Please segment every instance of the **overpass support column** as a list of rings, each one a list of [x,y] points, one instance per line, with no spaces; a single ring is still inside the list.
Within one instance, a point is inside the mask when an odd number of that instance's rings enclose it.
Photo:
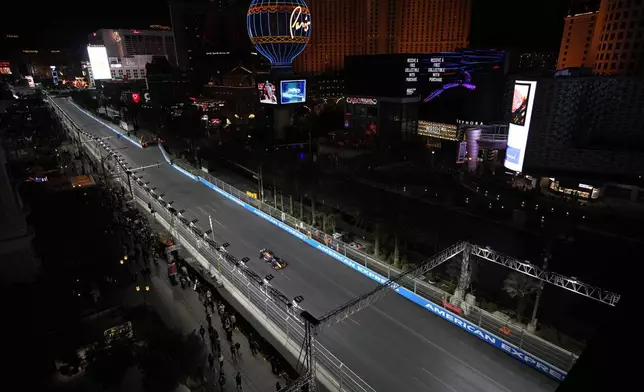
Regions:
[[[468,169],[471,172],[475,172],[477,168],[478,163],[479,147],[478,143],[482,132],[480,128],[472,128],[467,130],[467,134],[466,135],[467,139],[466,144],[467,147]]]

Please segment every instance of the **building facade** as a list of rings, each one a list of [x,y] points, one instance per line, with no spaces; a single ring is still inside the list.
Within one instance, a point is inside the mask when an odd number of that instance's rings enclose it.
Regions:
[[[194,76],[202,76],[205,81],[209,80],[210,75],[220,72],[226,72],[242,61],[246,63],[250,55],[252,45],[247,38],[247,32],[242,22],[245,18],[248,7],[248,2],[232,0],[197,0],[192,2],[182,1],[169,1],[169,8],[177,50],[177,62],[180,69]]]
[[[633,176],[644,174],[644,144],[644,114],[641,109],[644,105],[644,79],[636,77],[604,76],[563,76],[542,78],[538,79],[530,129],[526,151],[525,166],[529,169],[545,169],[563,172],[572,172],[610,175]]]
[[[173,32],[166,30],[106,29],[101,29],[89,35],[89,44],[94,45],[102,45],[106,47],[108,58],[132,58],[135,56],[165,56],[172,65],[177,66],[177,56]]]
[[[562,69],[572,67],[586,67],[591,68],[596,75],[644,75],[644,18],[644,1],[634,0],[577,1],[565,19],[557,69]]]
[[[564,19],[564,30],[560,46],[559,57],[557,63],[557,69],[561,69],[573,67],[592,67],[595,61],[596,47],[592,45],[592,42],[599,11],[589,11],[584,13],[569,15]]]
[[[522,53],[512,53],[510,56],[510,62],[509,73],[520,73],[524,74],[528,73],[533,74],[541,74],[551,72],[557,68],[557,52],[524,52]]]
[[[135,80],[141,80],[146,78],[146,65],[152,62],[154,55],[132,55],[134,56],[122,57],[108,57],[112,79]]]
[[[308,0],[313,18],[313,33],[307,49],[295,60],[294,67],[297,72],[316,73],[343,70],[345,56],[396,53],[413,53],[451,51],[469,46],[471,0]]]
[[[644,75],[644,1],[632,0],[602,0],[598,17],[599,21],[596,27],[593,42],[597,50],[593,69],[594,73],[604,75]]]

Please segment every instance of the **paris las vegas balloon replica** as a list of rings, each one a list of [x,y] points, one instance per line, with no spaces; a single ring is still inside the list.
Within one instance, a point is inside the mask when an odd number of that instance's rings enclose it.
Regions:
[[[299,77],[293,73],[292,63],[295,58],[303,52],[310,39],[312,28],[310,10],[304,0],[253,0],[249,7],[247,15],[247,28],[250,39],[258,52],[269,60],[271,64],[271,73],[265,80],[258,79],[259,100],[262,104],[272,106],[275,130],[277,139],[283,138],[286,127],[292,123],[294,106],[302,105],[306,102],[307,82],[305,78]]]

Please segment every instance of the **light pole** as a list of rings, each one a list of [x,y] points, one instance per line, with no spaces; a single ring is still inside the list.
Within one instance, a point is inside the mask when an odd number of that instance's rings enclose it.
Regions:
[[[145,306],[147,306],[147,297],[146,292],[149,292],[150,290],[150,286],[148,285],[146,285],[142,288],[141,286],[137,285],[135,288],[137,292],[141,292],[141,290],[143,294],[143,298]]]

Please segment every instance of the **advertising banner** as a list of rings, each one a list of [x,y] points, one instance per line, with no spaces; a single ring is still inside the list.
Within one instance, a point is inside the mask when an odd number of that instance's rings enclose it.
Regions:
[[[107,53],[105,46],[89,46],[87,48],[93,76],[93,79],[98,80],[103,80],[112,79],[111,74]]]
[[[281,82],[281,104],[305,103],[306,99],[306,80],[285,80]]]
[[[483,329],[441,306],[426,299],[403,287],[392,283],[392,289],[398,294],[469,333],[531,367],[561,382],[566,377],[566,372],[524,351],[518,347]],[[387,283],[389,279],[375,272],[309,237],[300,231],[231,195],[203,178],[192,175],[171,162],[160,145],[159,146],[168,162],[176,169],[203,184],[238,205],[282,229],[320,251],[339,261],[348,267],[381,284]]]
[[[509,127],[508,139],[504,166],[509,169],[518,172],[522,172],[532,113],[537,83],[536,81],[524,81],[516,80],[514,87],[511,111],[511,121]]]
[[[266,104],[277,105],[278,103],[276,87],[271,81],[266,81],[258,83],[258,88],[260,103]]]

